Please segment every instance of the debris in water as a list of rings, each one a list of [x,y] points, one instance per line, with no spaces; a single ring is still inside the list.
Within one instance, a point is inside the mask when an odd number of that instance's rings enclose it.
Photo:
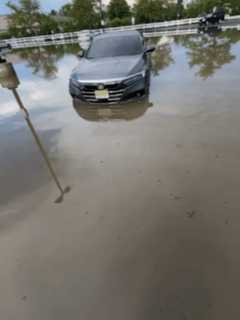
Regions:
[[[174,200],[178,200],[177,201],[182,199],[182,197],[180,196],[174,196]]]
[[[195,218],[193,217],[197,214],[196,213],[195,211],[189,211],[191,212],[187,212],[187,215],[190,219]]]

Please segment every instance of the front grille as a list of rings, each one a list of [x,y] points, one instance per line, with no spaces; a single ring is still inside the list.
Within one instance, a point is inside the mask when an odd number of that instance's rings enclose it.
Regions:
[[[123,83],[118,83],[116,84],[108,84],[104,85],[104,89],[108,89],[109,94],[109,98],[107,99],[96,99],[95,95],[95,91],[99,89],[99,85],[95,84],[92,84],[82,85],[81,90],[81,94],[84,99],[88,102],[93,103],[101,103],[112,102],[112,103],[121,101],[122,98],[125,91],[126,87]]]

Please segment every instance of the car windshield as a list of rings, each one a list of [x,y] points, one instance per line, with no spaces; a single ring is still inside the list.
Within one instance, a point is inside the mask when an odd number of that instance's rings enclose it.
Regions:
[[[87,58],[92,59],[110,57],[123,56],[136,55],[140,54],[143,50],[143,45],[141,40],[140,37],[136,36],[118,36],[116,37],[107,37],[103,39],[94,39],[91,45],[87,54]]]

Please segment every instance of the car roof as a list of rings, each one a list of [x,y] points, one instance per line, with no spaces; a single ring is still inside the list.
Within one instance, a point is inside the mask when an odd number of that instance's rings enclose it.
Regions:
[[[128,37],[133,36],[137,37],[141,39],[141,34],[137,31],[118,31],[112,32],[108,31],[110,32],[104,32],[95,36],[94,38],[101,39],[111,38],[118,37]]]

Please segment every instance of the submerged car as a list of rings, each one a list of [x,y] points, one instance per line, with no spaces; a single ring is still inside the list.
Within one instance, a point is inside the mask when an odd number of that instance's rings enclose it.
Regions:
[[[146,48],[142,37],[138,31],[131,31],[127,32],[105,32],[99,35],[95,36],[92,40],[88,50],[82,53],[80,63],[73,71],[71,75],[69,88],[71,96],[88,103],[117,103],[137,97],[143,96],[148,94],[150,82],[150,68],[151,64],[150,53],[154,51],[155,47]]]

